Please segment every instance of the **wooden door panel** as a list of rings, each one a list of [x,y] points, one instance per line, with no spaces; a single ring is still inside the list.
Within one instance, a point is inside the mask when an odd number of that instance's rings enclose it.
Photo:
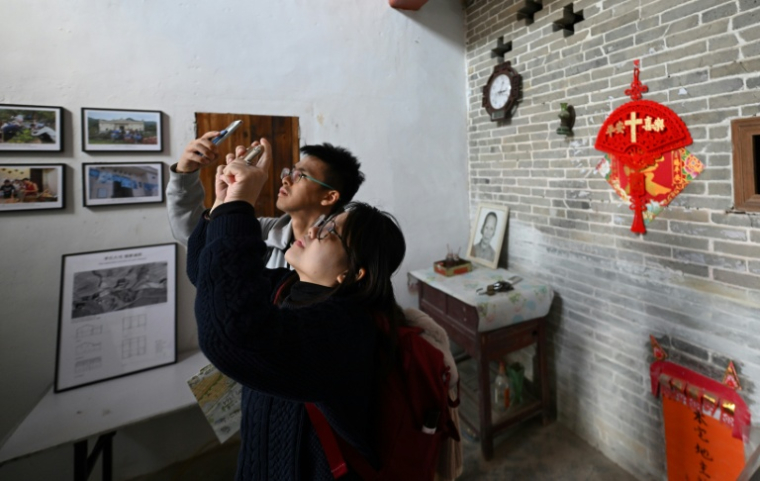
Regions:
[[[223,164],[227,153],[232,153],[237,145],[249,146],[254,140],[266,137],[272,146],[273,161],[269,169],[269,180],[263,189],[255,206],[257,216],[273,217],[283,215],[275,206],[281,181],[279,175],[283,167],[290,167],[296,163],[298,158],[298,119],[293,117],[261,116],[257,115],[241,114],[196,113],[196,137],[212,130],[222,130],[235,120],[241,120],[241,126],[222,143],[217,147],[220,155],[217,164],[203,168],[200,175],[205,191],[204,205],[209,208],[214,202],[214,179],[217,165]]]

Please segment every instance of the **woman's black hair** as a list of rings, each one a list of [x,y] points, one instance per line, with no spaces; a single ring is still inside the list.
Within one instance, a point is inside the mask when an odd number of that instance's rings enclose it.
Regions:
[[[401,265],[406,251],[405,239],[396,219],[390,214],[364,203],[352,202],[344,206],[347,216],[340,232],[348,255],[348,269],[344,280],[330,295],[347,296],[366,307],[375,314],[380,327],[387,335],[392,344],[388,347],[393,349],[393,341],[396,337],[397,327],[404,323],[404,315],[396,301],[391,278]],[[357,279],[362,268],[365,272],[361,279]]]

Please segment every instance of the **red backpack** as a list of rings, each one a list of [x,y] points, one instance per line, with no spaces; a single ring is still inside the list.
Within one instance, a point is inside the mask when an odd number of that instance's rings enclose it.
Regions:
[[[374,429],[376,434],[373,447],[381,462],[381,467],[378,471],[352,446],[335,435],[324,416],[314,404],[307,403],[306,408],[319,437],[335,479],[348,472],[343,457],[364,480],[422,481],[434,479],[439,453],[444,440],[450,437],[459,442],[459,432],[451,417],[449,407],[456,407],[460,400],[449,401],[450,368],[445,364],[442,352],[421,336],[422,329],[415,327],[398,327],[398,350],[400,354],[400,361],[380,383]],[[434,429],[434,433],[423,432],[423,425]]]

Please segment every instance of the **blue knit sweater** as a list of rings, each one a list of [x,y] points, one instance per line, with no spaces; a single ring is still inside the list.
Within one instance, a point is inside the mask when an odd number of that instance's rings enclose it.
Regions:
[[[304,408],[304,402],[313,402],[320,408],[336,432],[371,460],[373,456],[368,446],[374,365],[373,356],[377,333],[370,314],[347,298],[332,298],[301,308],[291,302],[279,307],[272,303],[276,289],[290,272],[286,269],[266,270],[262,258],[267,248],[261,239],[260,226],[250,205],[241,201],[216,207],[211,221],[202,219],[189,240],[187,269],[190,280],[197,288],[195,307],[200,347],[209,360],[222,372],[243,385],[241,441],[236,480],[331,480],[332,476],[321,445]],[[357,479],[351,471],[345,479]]]

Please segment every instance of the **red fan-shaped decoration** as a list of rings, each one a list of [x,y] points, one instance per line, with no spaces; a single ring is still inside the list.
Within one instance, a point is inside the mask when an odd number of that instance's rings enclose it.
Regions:
[[[659,103],[641,99],[641,94],[649,89],[639,81],[639,60],[634,63],[634,80],[626,94],[632,96],[632,101],[617,108],[607,117],[598,134],[595,145],[596,149],[605,152],[618,159],[631,170],[629,177],[631,208],[634,212],[634,218],[631,230],[637,233],[646,233],[642,213],[645,208],[645,180],[642,170],[654,164],[656,160],[666,153],[682,148],[693,142],[685,123],[670,109]]]
[[[670,108],[655,102],[646,100],[630,101],[619,107],[608,116],[598,134],[595,146],[596,149],[616,156],[629,167],[638,170],[650,165],[659,157],[667,152],[691,145],[692,139],[684,122]]]

